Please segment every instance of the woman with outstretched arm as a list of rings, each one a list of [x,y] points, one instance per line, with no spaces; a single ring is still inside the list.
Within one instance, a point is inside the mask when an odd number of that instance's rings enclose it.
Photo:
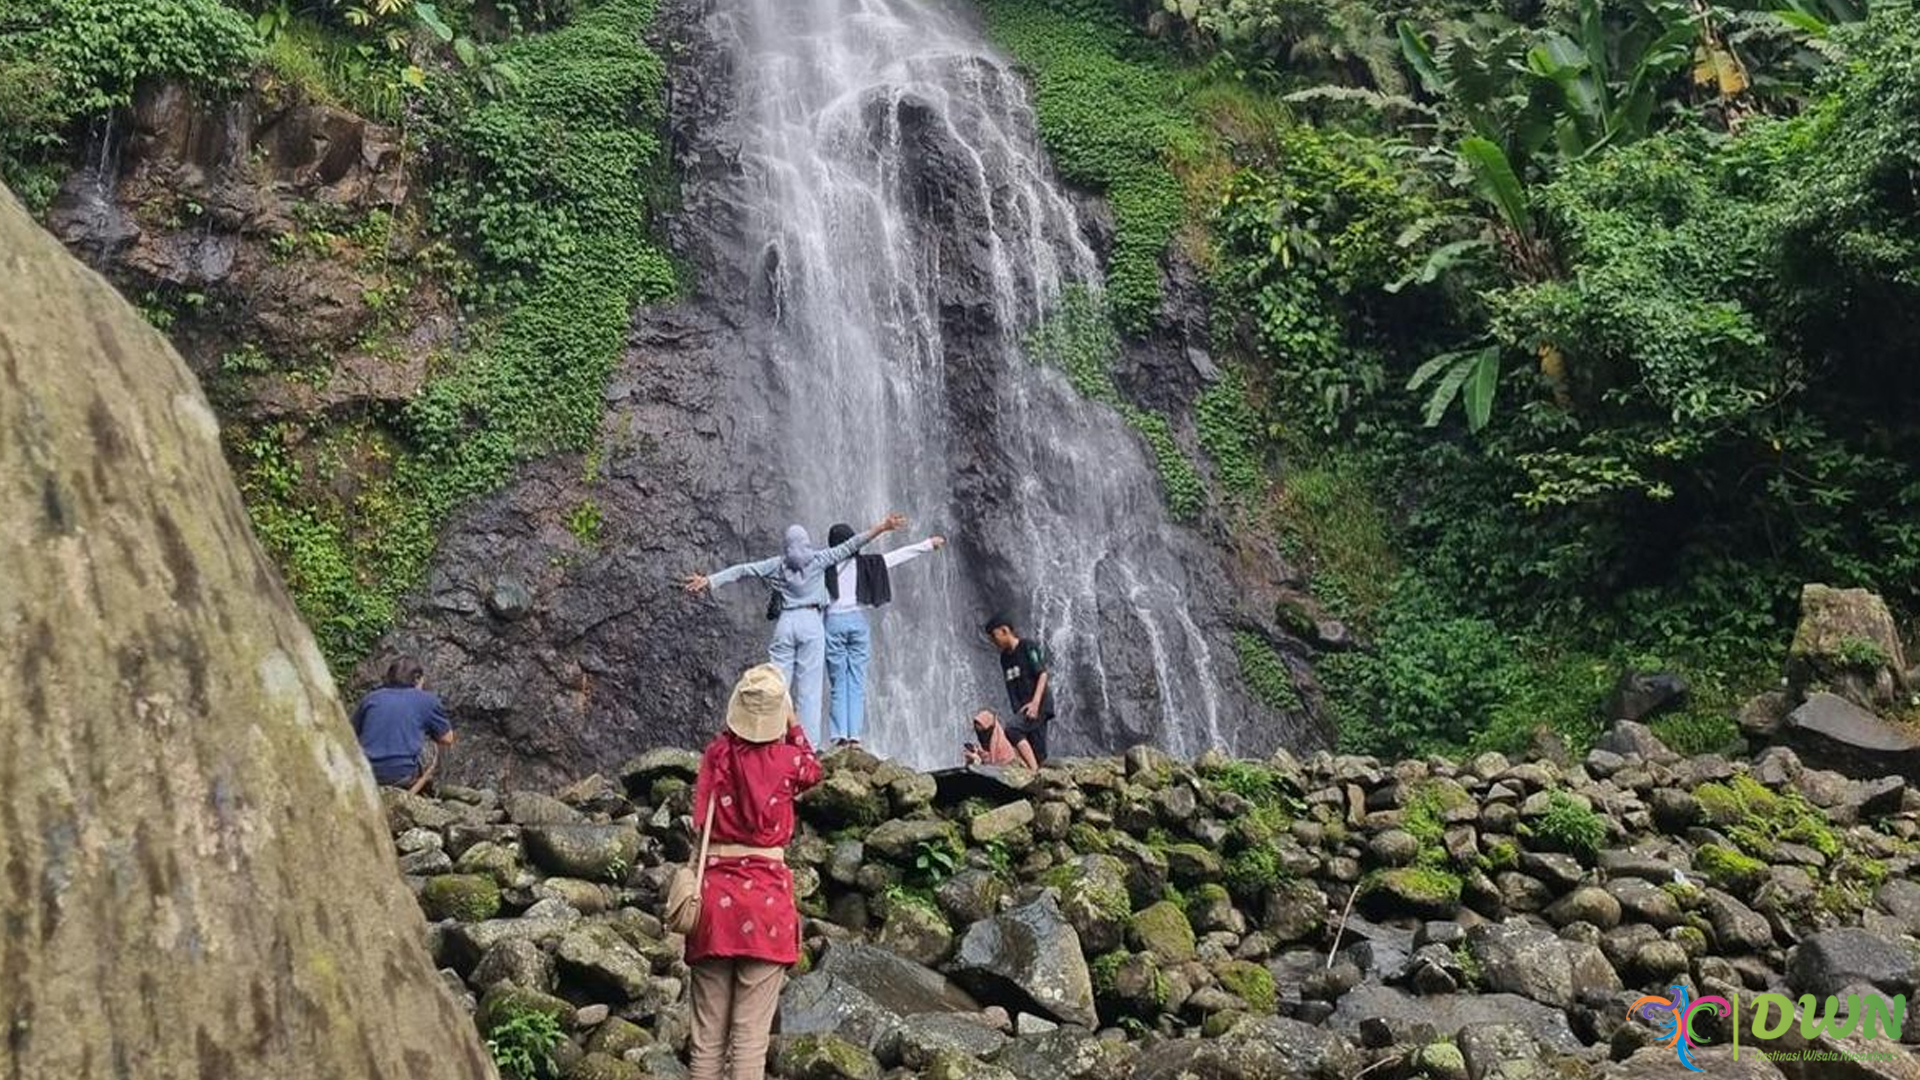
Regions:
[[[798,524],[787,527],[784,554],[755,562],[739,564],[708,575],[692,574],[683,581],[687,593],[695,595],[749,576],[768,583],[778,595],[778,617],[768,650],[769,660],[781,670],[792,692],[797,712],[810,739],[819,744],[825,650],[824,614],[831,601],[824,581],[828,568],[853,556],[872,539],[905,526],[905,515],[890,513],[885,519],[837,546],[821,549],[813,547],[806,529]]]

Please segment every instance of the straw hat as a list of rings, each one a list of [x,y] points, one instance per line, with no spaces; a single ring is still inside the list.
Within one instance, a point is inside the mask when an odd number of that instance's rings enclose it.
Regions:
[[[744,673],[732,691],[726,714],[726,726],[740,738],[757,743],[774,742],[785,735],[792,709],[785,682],[779,668],[769,663],[751,668]]]

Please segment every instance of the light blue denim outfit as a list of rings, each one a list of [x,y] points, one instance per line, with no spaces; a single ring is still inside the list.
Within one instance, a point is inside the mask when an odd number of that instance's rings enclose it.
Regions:
[[[857,603],[856,564],[848,562],[835,564],[829,572],[837,574],[839,598],[831,604],[825,620],[826,642],[825,651],[830,690],[830,728],[833,739],[863,739],[866,678],[871,658],[871,632],[866,607]],[[889,569],[936,549],[930,539],[884,553],[885,562]]]
[[[788,530],[787,555],[728,567],[709,576],[709,586],[715,589],[747,576],[766,582],[781,595],[784,609],[775,625],[767,656],[785,675],[799,720],[811,741],[824,746],[820,731],[825,657],[824,613],[831,600],[825,585],[825,571],[834,564],[852,557],[873,538],[872,532],[863,532],[835,548],[811,549],[804,530],[795,525]]]

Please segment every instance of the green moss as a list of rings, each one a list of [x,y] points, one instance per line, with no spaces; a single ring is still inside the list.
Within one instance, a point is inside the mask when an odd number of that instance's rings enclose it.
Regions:
[[[1205,486],[1191,460],[1174,439],[1170,422],[1161,414],[1138,407],[1123,399],[1110,374],[1121,344],[1102,300],[1079,287],[1066,289],[1057,305],[1027,336],[1024,349],[1032,363],[1059,368],[1083,397],[1114,407],[1142,437],[1153,455],[1168,507],[1176,519],[1185,520],[1195,516],[1205,503]]]
[[[1259,1014],[1271,1014],[1277,1005],[1277,990],[1273,974],[1263,965],[1245,961],[1231,961],[1221,966],[1217,976],[1222,987],[1247,1003],[1252,1012]]]
[[[1276,712],[1298,712],[1303,705],[1291,673],[1269,642],[1261,636],[1250,631],[1236,630],[1232,636],[1242,681],[1260,702]]]
[[[1194,403],[1194,417],[1201,447],[1212,460],[1220,482],[1230,494],[1244,499],[1257,495],[1265,489],[1267,482],[1261,458],[1265,434],[1262,422],[1248,400],[1245,380],[1237,370],[1232,370],[1200,395]]]
[[[1041,0],[989,0],[984,6],[990,32],[1031,75],[1039,131],[1064,178],[1106,194],[1113,212],[1115,229],[1106,287],[1117,316],[1128,329],[1145,330],[1160,302],[1160,259],[1186,214],[1184,191],[1171,163],[1201,140],[1196,127],[1175,105],[1181,82],[1163,65],[1122,55],[1120,27],[1109,20],[1058,11]]]
[[[1776,793],[1750,777],[1742,774],[1725,783],[1711,782],[1698,785],[1693,792],[1708,820],[1723,829],[1748,854],[1771,858],[1780,842],[1796,843],[1811,847],[1829,859],[1841,858],[1845,848],[1823,813],[1797,792]]]
[[[1740,894],[1748,894],[1763,882],[1768,864],[1732,849],[1708,843],[1697,850],[1694,858],[1695,866],[1718,887]]]
[[[1230,856],[1226,861],[1224,878],[1226,886],[1233,895],[1247,902],[1257,901],[1268,889],[1285,881],[1288,876],[1277,853],[1270,844],[1261,844],[1248,847]]]
[[[1196,935],[1185,913],[1180,906],[1169,900],[1162,900],[1133,915],[1129,921],[1129,938],[1136,948],[1152,954],[1163,963],[1179,963],[1194,958],[1196,946]]]
[[[1842,637],[1836,648],[1836,654],[1843,663],[1852,668],[1871,670],[1890,667],[1893,661],[1878,643],[1866,638],[1857,636]]]
[[[1517,867],[1519,859],[1519,848],[1512,840],[1503,838],[1493,840],[1486,845],[1483,851],[1484,868],[1490,871],[1510,870]]]
[[[421,893],[421,905],[430,920],[452,918],[467,922],[479,921],[491,918],[499,911],[501,900],[499,887],[490,875],[448,874],[429,878]]]
[[[1084,822],[1075,822],[1069,829],[1067,843],[1072,850],[1080,854],[1110,854],[1112,845],[1104,834],[1097,828]]]
[[[1119,970],[1129,958],[1129,954],[1123,949],[1116,949],[1094,959],[1089,966],[1092,986],[1097,996],[1108,997],[1113,995]]]
[[[1430,866],[1413,866],[1376,871],[1361,884],[1362,895],[1384,894],[1429,911],[1436,912],[1458,908],[1464,883],[1459,875],[1441,868]]]

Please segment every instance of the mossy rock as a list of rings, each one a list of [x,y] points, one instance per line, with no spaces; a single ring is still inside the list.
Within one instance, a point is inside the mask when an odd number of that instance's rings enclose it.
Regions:
[[[1407,915],[1436,918],[1446,918],[1459,910],[1463,885],[1462,878],[1443,869],[1416,866],[1381,871],[1369,876],[1362,886],[1361,906],[1371,917],[1389,917]]]
[[[1131,953],[1116,949],[1099,957],[1090,966],[1092,985],[1105,1015],[1117,1014],[1149,1019],[1158,1016],[1163,1009],[1167,996],[1166,978],[1159,961],[1150,952]]]
[[[1067,839],[1068,846],[1078,854],[1107,854],[1111,852],[1112,844],[1108,836],[1097,828],[1084,822],[1077,822],[1069,827]]]
[[[1224,867],[1221,858],[1213,851],[1199,844],[1183,843],[1168,846],[1165,850],[1170,874],[1174,881],[1182,885],[1190,885],[1218,881],[1223,873]]]
[[[790,1080],[879,1080],[883,1072],[876,1058],[864,1048],[831,1033],[816,1033],[797,1036],[785,1042],[777,1054],[776,1073]]]
[[[490,987],[482,996],[476,1015],[476,1025],[485,1034],[491,1034],[494,1029],[518,1016],[529,1013],[545,1014],[563,1026],[570,1022],[577,1009],[575,1005],[556,996],[502,982]]]
[[[1180,963],[1194,958],[1196,950],[1196,935],[1184,911],[1173,902],[1163,900],[1132,916],[1128,926],[1128,937],[1134,948],[1151,954],[1164,963]]]
[[[1289,876],[1276,849],[1268,844],[1247,847],[1227,859],[1223,874],[1225,885],[1234,896],[1249,904],[1256,903],[1264,894],[1288,880]]]
[[[1767,864],[1733,849],[1713,844],[1705,844],[1695,852],[1694,860],[1696,868],[1707,876],[1713,884],[1737,895],[1751,895],[1767,877]]]
[[[586,1048],[590,1053],[601,1053],[619,1057],[631,1050],[644,1049],[655,1041],[651,1033],[630,1021],[620,1017],[610,1017],[597,1027],[587,1041]]]
[[[854,828],[864,829],[885,820],[888,807],[887,799],[884,793],[875,789],[866,778],[851,772],[837,772],[802,794],[797,801],[797,809],[808,820],[829,831]]]
[[[435,921],[452,918],[465,922],[477,922],[492,918],[501,908],[500,888],[492,876],[479,874],[451,874],[438,876],[428,880],[421,893],[420,903],[428,919]]]
[[[1236,960],[1223,963],[1215,974],[1222,988],[1240,998],[1255,1014],[1272,1014],[1277,1006],[1277,989],[1273,973],[1261,964]]]
[[[1041,879],[1042,883],[1059,890],[1061,913],[1074,928],[1085,951],[1097,955],[1117,947],[1123,941],[1128,920],[1132,914],[1132,905],[1126,879],[1126,867],[1117,857],[1095,853],[1049,870]]]

